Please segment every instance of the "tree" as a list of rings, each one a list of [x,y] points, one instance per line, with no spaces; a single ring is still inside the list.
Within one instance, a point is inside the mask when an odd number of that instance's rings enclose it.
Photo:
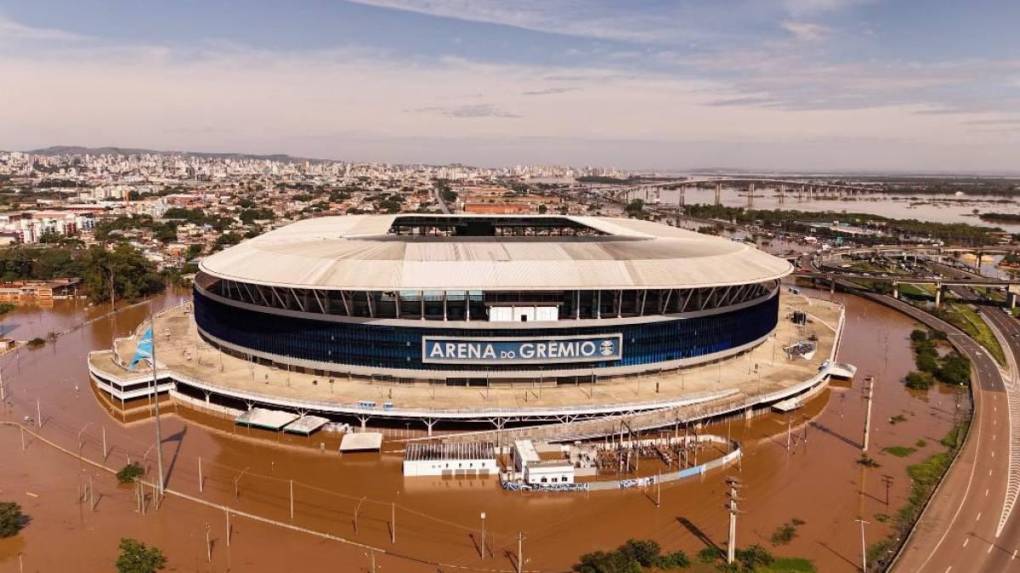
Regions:
[[[968,358],[955,354],[945,357],[942,365],[938,370],[936,374],[941,381],[948,384],[961,385],[967,385],[970,381],[971,362]]]
[[[644,218],[645,215],[644,210],[644,201],[641,199],[633,199],[625,206],[625,211],[629,218]]]
[[[136,248],[122,242],[109,251],[100,246],[93,246],[84,254],[82,280],[92,302],[104,302],[109,301],[111,274],[114,285],[114,290],[117,298],[135,299],[162,291],[165,286],[153,263],[144,257]]]
[[[144,474],[144,470],[138,462],[132,462],[132,463],[125,465],[122,469],[117,472],[116,476],[119,483],[124,484],[128,484],[133,482]]]
[[[629,556],[622,552],[618,551],[611,552],[598,551],[580,556],[580,562],[573,566],[573,571],[580,573],[641,573],[641,567],[639,563]]]
[[[0,502],[0,538],[10,537],[15,535],[28,523],[28,517],[22,513],[20,505],[14,502]]]
[[[653,540],[643,540],[629,539],[624,545],[620,547],[620,551],[629,556],[636,561],[643,567],[648,567],[654,564],[659,556],[661,549],[660,545]]]
[[[154,573],[164,568],[166,563],[166,559],[161,550],[155,547],[151,547],[133,538],[122,538],[119,545],[120,553],[116,563],[117,573]]]

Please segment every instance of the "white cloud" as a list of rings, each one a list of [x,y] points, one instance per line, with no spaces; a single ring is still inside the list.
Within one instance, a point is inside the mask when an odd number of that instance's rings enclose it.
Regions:
[[[796,16],[810,15],[814,15],[828,12],[832,12],[875,1],[876,0],[781,0],[784,6],[788,12]]]
[[[508,26],[539,32],[608,40],[643,43],[656,42],[672,42],[691,32],[682,19],[670,17],[670,12],[654,12],[648,9],[628,9],[625,4],[604,3],[593,0],[522,0],[511,2],[500,0],[347,0],[355,3],[452,19]]]
[[[84,39],[84,37],[61,30],[46,28],[30,27],[0,15],[0,44],[14,40],[41,41],[71,41]]]
[[[793,36],[793,38],[799,41],[813,42],[821,40],[828,36],[831,31],[828,27],[818,24],[809,22],[789,20],[782,22],[782,27]]]
[[[453,57],[431,62],[397,60],[369,50],[276,53],[222,44],[183,49],[164,46],[109,45],[70,37],[46,42],[47,50],[0,50],[0,78],[19,89],[5,91],[0,113],[0,149],[23,149],[58,144],[75,144],[272,153],[378,161],[464,161],[492,165],[527,161],[613,164],[628,167],[670,167],[715,166],[797,168],[1015,168],[1007,133],[981,131],[989,126],[967,123],[967,113],[934,114],[935,105],[916,96],[924,89],[969,82],[980,76],[1016,77],[1020,63],[957,62],[926,66],[812,63],[785,45],[764,52],[739,51],[684,58],[680,64],[703,73],[682,76],[640,67],[557,67],[482,63]]]

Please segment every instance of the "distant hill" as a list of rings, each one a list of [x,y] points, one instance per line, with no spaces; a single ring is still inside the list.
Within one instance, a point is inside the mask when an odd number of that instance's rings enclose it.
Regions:
[[[293,157],[285,154],[278,154],[260,155],[256,154],[177,151],[156,150],[136,148],[69,146],[59,145],[27,151],[31,154],[52,156],[59,155],[103,154],[112,155],[138,155],[142,154],[177,155],[217,158],[256,159],[279,161],[323,161],[319,160]]]

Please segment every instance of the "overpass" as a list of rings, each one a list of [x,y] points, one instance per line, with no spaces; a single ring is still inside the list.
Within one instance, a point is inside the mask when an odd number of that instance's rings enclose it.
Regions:
[[[893,297],[899,299],[899,284],[924,285],[932,285],[936,287],[935,296],[935,306],[940,307],[943,293],[949,287],[961,287],[1002,289],[1007,294],[1007,303],[1011,309],[1016,307],[1020,293],[1020,280],[1005,280],[989,278],[939,278],[857,273],[822,272],[816,271],[801,271],[793,273],[794,277],[830,283],[830,289],[834,289],[837,280],[853,281],[857,280],[890,283],[893,288]]]

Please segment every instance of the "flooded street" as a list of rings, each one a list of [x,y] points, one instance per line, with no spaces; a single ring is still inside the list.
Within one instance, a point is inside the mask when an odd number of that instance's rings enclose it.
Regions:
[[[733,474],[743,481],[738,544],[760,543],[777,554],[810,558],[824,572],[857,571],[861,549],[857,516],[869,520],[868,543],[880,540],[888,530],[875,515],[894,515],[907,497],[910,482],[904,468],[943,448],[937,442],[951,428],[962,393],[944,387],[913,395],[900,381],[914,366],[908,339],[914,322],[882,305],[836,294],[847,304],[846,327],[838,358],[859,367],[852,385],[832,386],[800,411],[714,425],[706,431],[739,439],[745,448],[742,465],[663,487],[661,508],[654,504],[654,491],[635,490],[583,493],[514,493],[502,491],[495,479],[402,478],[399,435],[414,429],[390,431],[382,454],[337,455],[337,435],[320,434],[305,438],[234,427],[233,422],[166,404],[161,422],[168,489],[182,495],[169,495],[159,509],[138,513],[134,487],[118,486],[111,475],[28,436],[25,452],[16,427],[0,425],[0,499],[18,501],[33,521],[18,537],[0,541],[0,571],[17,571],[21,553],[25,571],[108,571],[116,557],[118,538],[129,535],[164,549],[170,571],[369,570],[373,552],[382,571],[512,570],[521,533],[527,571],[565,571],[585,552],[615,547],[629,538],[653,538],[667,550],[682,549],[693,555],[708,543],[726,543],[725,478]],[[126,308],[110,318],[107,308],[60,302],[52,309],[19,308],[3,319],[6,335],[21,340],[67,332],[35,351],[24,348],[0,358],[7,396],[1,420],[21,422],[42,412],[41,437],[103,464],[103,431],[109,448],[104,465],[117,470],[130,460],[143,462],[154,475],[154,424],[147,416],[124,423],[90,387],[85,358],[89,350],[109,348],[113,336],[125,336],[148,316],[149,303]],[[868,374],[876,377],[871,454],[882,466],[868,470],[858,465],[865,407],[861,387]],[[790,544],[772,548],[769,539],[776,528],[794,518],[805,521]],[[212,504],[316,532],[301,532],[234,514],[228,547],[226,511]],[[79,490],[91,475],[100,498],[94,511],[79,501]],[[153,311],[181,303],[187,291],[154,299]],[[904,459],[880,452],[891,445],[918,449]],[[486,559],[480,558],[481,513],[485,512]],[[892,476],[888,501],[882,475]],[[207,530],[212,546],[210,563],[206,542]]]

